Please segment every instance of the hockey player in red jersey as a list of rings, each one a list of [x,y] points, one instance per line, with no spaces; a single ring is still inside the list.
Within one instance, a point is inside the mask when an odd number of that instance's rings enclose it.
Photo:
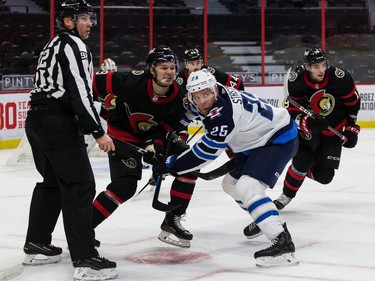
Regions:
[[[334,66],[329,66],[326,55],[321,48],[314,48],[305,50],[304,57],[304,66],[290,77],[287,85],[290,97],[298,103],[316,114],[317,118],[313,119],[291,104],[287,108],[290,114],[298,123],[300,145],[297,153],[288,169],[284,182],[283,192],[274,202],[278,209],[282,209],[291,202],[307,177],[322,184],[330,184],[335,174],[335,170],[339,168],[342,147],[351,148],[356,147],[360,126],[356,125],[357,116],[360,106],[360,98],[353,80],[349,72]],[[252,238],[261,234],[260,230],[253,222],[243,230],[246,237]],[[340,132],[346,137],[346,142],[342,140],[328,129],[328,125]]]
[[[186,86],[189,75],[193,72],[203,69],[208,69],[218,82],[226,86],[232,87],[239,90],[244,90],[244,87],[242,79],[232,75],[224,72],[213,67],[209,66],[203,64],[203,59],[198,49],[194,48],[195,49],[186,49],[184,52],[184,57],[185,69],[181,70],[178,75],[176,79],[177,83],[186,91]]]
[[[131,198],[135,194],[138,182],[142,175],[142,155],[144,161],[151,164],[164,155],[166,135],[171,136],[170,131],[178,131],[180,138],[186,139],[186,125],[179,124],[181,117],[185,112],[184,93],[174,80],[178,64],[177,55],[169,48],[154,48],[149,53],[146,62],[149,68],[145,71],[134,70],[129,73],[112,71],[99,73],[94,77],[94,91],[104,107],[105,118],[107,118],[108,134],[113,138],[116,148],[116,153],[108,153],[109,159],[111,182],[106,189],[97,196],[93,203],[94,207],[93,226],[96,227],[106,219],[123,203]],[[161,226],[162,232],[159,237],[161,241],[181,247],[189,247],[193,236],[189,231],[183,228],[180,222],[181,218],[185,213],[191,198],[197,177],[181,176],[173,182],[170,193],[171,199],[169,204],[179,207],[172,212],[167,212],[164,220]],[[188,147],[185,142],[178,139],[171,147],[171,152],[184,149]],[[143,155],[123,142],[127,142],[145,149],[148,152]],[[178,239],[173,239],[170,234],[174,235]]]

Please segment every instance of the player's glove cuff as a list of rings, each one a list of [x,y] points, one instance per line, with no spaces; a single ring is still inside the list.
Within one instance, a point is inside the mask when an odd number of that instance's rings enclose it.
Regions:
[[[346,125],[345,129],[343,133],[343,134],[347,139],[348,140],[344,141],[343,146],[347,148],[352,148],[356,146],[358,139],[358,135],[360,132],[360,126],[356,125]]]

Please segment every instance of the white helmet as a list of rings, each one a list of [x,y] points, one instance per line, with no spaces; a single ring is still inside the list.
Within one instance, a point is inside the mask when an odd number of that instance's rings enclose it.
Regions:
[[[101,72],[104,73],[111,72],[115,72],[117,71],[117,67],[115,62],[112,59],[108,58],[107,58],[101,63],[100,68]]]
[[[188,78],[186,88],[188,93],[187,94],[189,101],[193,103],[192,98],[192,93],[208,88],[212,90],[211,91],[215,93],[215,98],[216,96],[216,92],[217,82],[215,77],[211,74],[209,70],[205,69],[204,69],[197,71],[190,74]]]

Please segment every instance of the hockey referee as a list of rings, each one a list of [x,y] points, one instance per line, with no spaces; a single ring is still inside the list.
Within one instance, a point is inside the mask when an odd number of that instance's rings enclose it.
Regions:
[[[83,134],[92,134],[101,149],[107,152],[116,149],[111,139],[103,130],[98,114],[93,105],[92,92],[93,65],[91,52],[83,41],[89,38],[92,25],[96,25],[96,18],[91,5],[84,0],[63,0],[57,5],[55,16],[58,33],[44,48],[39,57],[34,86],[31,92],[31,106],[26,121],[26,134],[31,146],[36,168],[44,180],[36,184],[31,201],[28,227],[24,249],[26,257],[22,265],[37,265],[61,262],[62,248],[51,245],[52,235],[61,210],[68,245],[72,262],[75,269],[73,280],[87,280],[89,274],[91,280],[104,280],[117,278],[116,263],[99,256],[94,246],[95,234],[92,225],[92,204],[95,194],[95,180],[86,150]]]

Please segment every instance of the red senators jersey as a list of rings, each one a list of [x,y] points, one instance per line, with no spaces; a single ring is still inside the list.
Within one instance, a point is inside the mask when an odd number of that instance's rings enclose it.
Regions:
[[[103,108],[101,114],[108,122],[108,134],[116,138],[121,139],[126,141],[141,142],[157,127],[162,127],[165,131],[180,130],[180,120],[186,110],[184,103],[184,95],[180,88],[175,82],[170,86],[168,91],[165,96],[161,97],[154,94],[152,87],[152,78],[148,72],[135,70],[129,73],[119,72],[111,72],[95,75],[93,88],[97,98],[102,104]]]
[[[347,122],[347,118],[350,114],[356,116],[360,108],[360,97],[358,93],[352,77],[348,72],[337,67],[331,66],[326,71],[324,80],[322,82],[318,83],[311,82],[308,77],[308,71],[306,70],[297,74],[297,73],[292,74],[288,82],[288,88],[290,97],[301,105],[317,114],[325,117],[328,121],[331,127],[335,128],[337,131],[341,131]],[[302,112],[290,104],[288,110],[292,117],[294,118]],[[334,134],[330,131],[326,130],[322,132],[325,135],[331,136]]]

